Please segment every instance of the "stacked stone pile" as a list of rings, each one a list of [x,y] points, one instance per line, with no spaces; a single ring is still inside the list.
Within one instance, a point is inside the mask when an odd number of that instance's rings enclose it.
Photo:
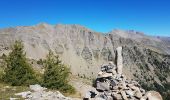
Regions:
[[[132,80],[128,80],[125,75],[121,74],[117,74],[114,65],[110,66],[110,64],[108,65],[104,65],[101,67],[101,71],[100,71],[96,80],[94,84],[94,88],[95,87],[97,91],[90,91],[90,92],[86,94],[85,100],[87,99],[98,100],[162,100],[162,98],[160,94],[158,92],[154,91],[145,92],[145,91],[140,85],[138,82]],[[111,71],[108,71],[112,69],[113,69],[111,73]],[[157,99],[152,99],[155,98]]]
[[[123,48],[119,47],[117,49],[117,66],[114,65],[113,62],[111,62],[108,64],[106,64],[102,65],[101,70],[98,74],[97,78],[94,84],[94,86],[96,89],[96,91],[91,91],[86,94],[84,99],[87,100],[91,99],[94,100],[162,100],[162,98],[160,94],[158,92],[154,91],[145,92],[144,88],[143,90],[139,83],[137,82],[132,80],[128,80],[125,75],[122,74],[122,69],[123,67],[121,53],[122,49]]]

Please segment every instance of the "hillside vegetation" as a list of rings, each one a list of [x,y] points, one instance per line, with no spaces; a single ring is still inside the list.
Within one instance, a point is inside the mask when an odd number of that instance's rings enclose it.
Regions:
[[[2,57],[0,71],[0,81],[2,85],[4,84],[12,86],[21,86],[25,87],[34,84],[40,84],[48,88],[56,90],[60,90],[61,92],[68,93],[73,93],[75,92],[74,88],[70,85],[68,84],[68,80],[70,72],[69,68],[63,64],[61,62],[58,57],[58,56],[53,55],[53,54],[50,50],[49,54],[45,60],[43,62],[42,60],[42,65],[44,65],[45,70],[43,74],[41,74],[37,72],[33,69],[32,64],[28,63],[28,61],[26,57],[26,53],[24,53],[24,46],[22,42],[20,41],[15,41],[15,42],[9,55],[3,55]]]

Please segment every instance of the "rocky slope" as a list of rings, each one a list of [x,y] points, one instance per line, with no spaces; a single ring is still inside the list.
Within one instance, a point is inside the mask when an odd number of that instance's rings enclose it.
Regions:
[[[53,51],[61,57],[62,61],[70,67],[73,74],[81,77],[88,78],[94,78],[97,74],[100,69],[100,65],[109,61],[115,62],[117,58],[115,56],[116,54],[115,49],[119,46],[123,46],[123,53],[122,51],[123,58],[124,74],[129,78],[136,80],[140,82],[149,89],[157,89],[161,88],[162,93],[169,92],[164,88],[167,87],[170,81],[170,39],[163,37],[155,37],[147,36],[142,33],[131,30],[130,31],[114,30],[106,34],[93,31],[82,26],[78,25],[63,25],[59,24],[54,26],[43,23],[33,26],[18,26],[20,27],[1,29],[0,32],[0,54],[7,53],[10,51],[10,45],[14,43],[15,40],[22,40],[24,44],[26,53],[28,58],[32,60],[36,60],[43,59],[47,54],[49,50]],[[153,83],[155,85],[149,85]]]

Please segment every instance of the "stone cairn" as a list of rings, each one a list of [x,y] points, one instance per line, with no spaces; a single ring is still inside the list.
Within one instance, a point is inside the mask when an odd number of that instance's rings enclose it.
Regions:
[[[94,86],[96,90],[90,91],[87,92],[84,98],[84,100],[162,100],[162,99],[161,95],[157,92],[155,91],[151,91],[145,92],[144,88],[143,90],[139,83],[138,82],[131,80],[127,80],[126,76],[122,74],[122,70],[123,66],[122,61],[122,57],[121,53],[122,47],[119,47],[115,50],[117,50],[117,66],[114,65],[113,62],[109,62],[109,64],[105,64],[101,66],[101,70],[98,74],[97,78],[94,83]]]

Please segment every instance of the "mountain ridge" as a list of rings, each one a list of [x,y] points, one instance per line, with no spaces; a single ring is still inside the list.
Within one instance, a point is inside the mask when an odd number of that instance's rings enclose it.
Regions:
[[[170,45],[169,38],[164,38],[148,36],[140,32],[132,31],[115,30],[105,34],[98,32],[93,31],[89,29],[79,25],[63,25],[61,24],[53,26],[48,24],[37,24],[39,25],[25,27],[22,26],[14,28],[0,29],[0,55],[7,54],[10,50],[11,46],[15,40],[22,40],[25,48],[27,58],[37,61],[41,59],[45,58],[49,51],[52,50],[55,54],[59,55],[61,59],[71,70],[72,74],[81,77],[93,79],[97,74],[100,69],[101,65],[110,61],[116,62],[116,48],[122,45],[122,49],[124,72],[128,78],[136,80],[143,84],[146,88],[158,89],[158,87],[164,88],[164,86],[170,82],[170,73],[167,71],[170,71]],[[155,83],[153,87],[150,86]]]

